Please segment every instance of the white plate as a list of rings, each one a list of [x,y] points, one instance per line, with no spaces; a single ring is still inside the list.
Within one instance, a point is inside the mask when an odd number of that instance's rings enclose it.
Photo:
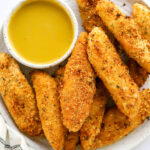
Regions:
[[[150,135],[150,124],[149,120],[146,120],[145,123],[140,126],[127,136],[122,139],[114,144],[111,145],[103,148],[98,149],[100,150],[129,150],[137,145],[142,141],[148,136]],[[2,26],[5,19],[12,6],[17,2],[20,0],[0,0],[0,51],[4,52],[8,52],[7,51],[6,47],[3,41],[2,32]],[[21,134],[24,136],[27,142],[30,146],[36,150],[49,150],[50,148],[49,144],[48,143],[45,139],[37,138],[30,138],[20,133]],[[141,0],[111,0],[114,2],[127,14],[130,15],[132,10],[131,10],[133,2],[142,2]],[[11,127],[19,132],[17,128],[13,122],[0,96],[0,113],[2,114],[9,126],[11,126]],[[79,26],[79,30],[80,32],[84,30],[83,29],[81,25],[81,20],[79,16],[78,8],[76,3],[75,0],[63,0],[68,3],[75,13],[76,16],[78,20]],[[28,78],[28,74],[32,69],[21,65],[21,68]],[[150,87],[150,79],[148,79],[144,86],[146,88]],[[46,70],[51,74],[53,73],[56,68],[55,66],[55,68],[50,68]],[[150,1],[148,0],[143,0],[143,3],[145,1],[150,7]],[[123,7],[123,5],[125,2],[127,6]]]

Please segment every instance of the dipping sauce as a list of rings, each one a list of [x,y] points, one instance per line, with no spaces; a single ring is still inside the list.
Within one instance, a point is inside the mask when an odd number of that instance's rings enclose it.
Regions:
[[[66,10],[57,2],[53,0],[29,0],[22,5],[15,11],[10,20],[8,27],[8,38],[11,45],[14,50],[23,58],[27,61],[32,63],[41,64],[46,64],[51,63],[57,60],[61,57],[64,56],[67,51],[70,47],[73,41],[74,35],[74,26],[72,22],[71,18]]]

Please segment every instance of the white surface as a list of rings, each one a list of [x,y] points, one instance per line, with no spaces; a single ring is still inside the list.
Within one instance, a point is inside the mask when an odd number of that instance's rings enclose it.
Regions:
[[[1,137],[0,142],[0,150],[6,150],[5,148],[6,144],[8,148],[9,147],[11,149],[15,148],[13,149],[17,150],[33,150],[32,148],[27,145],[25,139],[17,132],[7,125],[3,119],[3,118],[0,114],[0,139]],[[7,145],[8,143],[9,145],[9,146]]]
[[[139,143],[138,147],[137,145],[133,150],[150,150],[150,135],[149,137],[148,136],[150,133],[150,121],[146,121],[145,123],[138,128],[133,132],[121,140],[110,146],[103,148],[99,149],[102,150],[129,150]],[[23,135],[23,136],[29,145],[36,150],[48,150],[51,148],[50,147],[47,141],[43,139],[37,138],[32,138],[32,139],[28,137]],[[18,0],[0,0],[0,29],[1,29],[3,21],[4,21],[7,14],[10,10],[10,9],[15,2],[20,1]],[[0,111],[8,124],[12,128],[18,131],[19,132],[15,125],[14,124],[1,98],[0,99]],[[117,5],[127,14],[131,14],[131,4],[132,2],[136,0],[129,0],[131,3],[127,2],[127,0],[112,0],[113,1],[117,2]],[[75,0],[63,0],[67,2],[69,2],[68,3],[75,13],[76,15],[80,26],[79,27],[80,31],[82,30],[81,26],[81,22],[77,6],[75,2]],[[6,53],[6,48],[4,44],[3,43],[3,39],[1,34],[0,37],[0,51],[5,51]],[[29,71],[33,70],[30,68],[25,67],[21,65],[21,68],[28,78],[28,75]],[[50,73],[54,72],[54,68],[51,68],[46,70]],[[150,83],[148,81],[145,85],[145,87],[150,87]],[[122,6],[124,2],[127,4],[126,7],[122,7]],[[147,136],[148,137],[144,142],[143,142],[140,144],[139,144],[140,142],[144,140]],[[144,1],[148,1],[150,0],[146,0]],[[137,0],[139,1],[141,0]]]

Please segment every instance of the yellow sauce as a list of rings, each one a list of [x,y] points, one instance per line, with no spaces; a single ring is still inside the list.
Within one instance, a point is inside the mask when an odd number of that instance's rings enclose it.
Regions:
[[[26,60],[32,63],[40,64],[44,64],[51,63],[57,60],[61,57],[64,56],[67,51],[71,45],[74,35],[74,26],[70,17],[66,10],[58,3],[53,0],[31,0],[29,1],[28,1],[16,10],[12,16],[9,23],[8,28],[8,38],[12,46],[18,54]]]

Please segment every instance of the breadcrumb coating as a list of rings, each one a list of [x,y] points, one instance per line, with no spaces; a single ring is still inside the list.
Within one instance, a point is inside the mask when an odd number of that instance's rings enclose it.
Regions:
[[[97,85],[96,93],[93,100],[93,103],[92,103],[89,115],[85,121],[80,131],[80,141],[83,149],[85,150],[89,150],[93,144],[95,140],[95,137],[100,133],[100,129],[103,118],[104,113],[105,111],[105,107],[106,103],[109,98],[108,93],[104,86],[102,82],[98,82]]]
[[[143,38],[148,39],[146,40],[150,40],[150,10],[145,6],[141,4],[136,3],[134,4],[133,5],[133,11],[132,13],[134,21],[138,24],[139,28],[139,30],[141,33]]]
[[[11,57],[8,54],[4,53],[0,53],[0,92],[5,103],[13,119],[20,130],[25,133],[31,136],[38,136],[42,134],[42,128],[38,112],[38,109],[37,109],[35,96],[32,89],[27,80],[21,71],[17,62]]]
[[[35,90],[37,103],[39,111],[41,121],[44,132],[44,133],[46,137],[50,143],[54,150],[62,150],[64,146],[64,139],[66,131],[66,130],[63,125],[61,118],[60,104],[58,99],[57,90],[57,84],[55,80],[45,72],[36,70],[38,71],[31,72],[31,80],[33,84],[33,86]]]
[[[148,72],[143,68],[136,63],[133,59],[129,59],[128,62],[129,71],[131,76],[136,84],[140,87],[142,87],[147,79],[148,77]]]
[[[120,56],[125,56],[128,60],[128,56],[125,53],[123,48],[120,44],[115,38],[108,30],[104,24],[102,20],[99,16],[96,11],[96,6],[98,2],[98,0],[76,0],[79,7],[80,14],[83,22],[83,26],[86,31],[91,32],[94,27],[101,27],[109,37],[111,41],[115,46]],[[128,65],[130,73],[134,80],[140,87],[145,83],[147,74],[148,74],[145,70],[145,69],[138,65],[137,64],[134,60],[130,58],[128,62]],[[148,30],[146,26],[143,26],[144,30]],[[143,74],[140,73],[143,71]],[[135,8],[135,12],[136,14],[136,10]],[[133,8],[134,10],[134,5]],[[135,72],[136,71],[138,72]]]
[[[62,80],[64,76],[65,66],[61,67],[60,67],[55,71],[54,76],[55,79],[57,83],[61,82],[61,80]]]
[[[83,26],[87,32],[90,32],[93,28],[98,26],[99,27],[105,28],[105,26],[103,22],[99,16],[98,14],[97,16],[96,9],[96,5],[98,1],[99,0],[76,0],[77,3],[79,8],[81,19],[82,17]]]
[[[141,104],[141,100],[138,87],[129,74],[129,71],[125,64],[123,63],[111,42],[109,40],[107,36],[101,28],[99,28],[95,27],[89,35],[88,42],[88,46],[87,51],[89,59],[98,76],[99,76],[110,93],[119,109],[120,110],[127,116],[131,119],[133,119],[137,115]]]
[[[68,132],[68,133],[65,138],[65,143],[64,150],[76,150],[76,145],[78,144],[79,140],[79,132]]]
[[[147,70],[147,72],[150,72],[150,44],[147,40],[143,39],[142,38],[137,25],[134,21],[133,18],[125,16],[118,8],[115,4],[110,1],[106,0],[99,0],[96,9],[97,10],[99,15],[105,24],[112,33],[113,33],[117,40],[121,43],[125,50],[128,55],[132,58],[138,62],[138,64]]]
[[[109,145],[119,140],[130,133],[142,123],[143,123],[145,119],[149,116],[150,116],[150,89],[144,89],[140,94],[143,99],[140,110],[139,111],[138,117],[134,121],[130,121],[128,117],[127,117],[122,113],[115,107],[110,109],[104,116],[100,134],[96,137],[95,142],[92,146],[91,148],[98,148],[104,146]]]
[[[95,75],[93,70],[88,60],[86,51],[87,45],[87,38],[88,36],[86,32],[82,32],[79,37],[79,38],[76,43],[75,48],[73,49],[71,57],[69,59],[67,64],[65,68],[64,77],[62,83],[62,87],[59,92],[60,96],[60,100],[63,118],[63,123],[69,130],[70,131],[75,132],[79,131],[83,124],[86,118],[89,114],[90,107],[92,102],[93,102],[93,98],[96,90],[95,89]]]

